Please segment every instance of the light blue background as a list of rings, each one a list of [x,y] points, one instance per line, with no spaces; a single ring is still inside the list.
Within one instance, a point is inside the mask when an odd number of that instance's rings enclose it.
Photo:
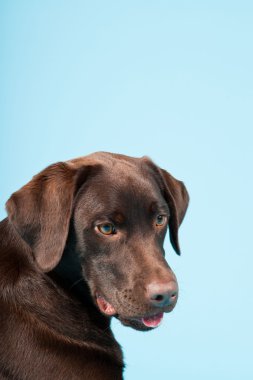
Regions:
[[[51,1],[1,0],[0,5],[0,97],[0,139],[1,216],[5,217],[4,204],[8,197],[48,164],[102,150],[117,152],[135,156],[149,155],[157,163],[185,181],[191,196],[191,205],[180,232],[182,258],[177,257],[166,239],[167,258],[177,275],[181,291],[179,303],[173,313],[166,316],[162,327],[150,333],[141,333],[121,326],[116,320],[113,324],[115,334],[124,349],[126,365],[125,379],[222,380],[247,380],[253,378],[253,304],[252,196],[253,192],[252,167],[253,118],[252,114],[253,88],[253,6],[251,1],[137,1]]]

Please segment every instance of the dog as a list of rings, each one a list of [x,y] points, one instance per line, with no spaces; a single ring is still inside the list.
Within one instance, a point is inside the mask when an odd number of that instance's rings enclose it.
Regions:
[[[156,165],[148,157],[134,158],[118,154],[102,152],[51,165],[35,176],[31,181],[10,197],[6,204],[8,216],[0,224],[0,379],[21,380],[122,380],[124,366],[122,351],[110,328],[111,317],[116,317],[125,325],[141,331],[151,330],[160,324],[164,314],[173,310],[178,298],[178,284],[175,276],[165,259],[163,244],[168,225],[171,243],[176,253],[180,254],[178,229],[184,217],[189,201],[189,196],[184,184]]]

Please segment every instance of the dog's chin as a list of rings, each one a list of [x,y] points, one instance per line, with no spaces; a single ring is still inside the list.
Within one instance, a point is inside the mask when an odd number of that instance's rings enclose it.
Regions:
[[[152,317],[146,318],[148,317],[136,318],[126,318],[122,317],[119,315],[116,316],[124,326],[133,328],[134,329],[140,331],[149,331],[160,326],[163,317],[163,313],[160,313],[155,315],[151,318]]]

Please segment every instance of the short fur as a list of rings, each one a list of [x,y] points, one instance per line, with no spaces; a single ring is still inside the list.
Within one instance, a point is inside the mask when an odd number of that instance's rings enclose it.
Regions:
[[[124,366],[121,349],[110,328],[110,317],[101,312],[96,301],[97,294],[102,294],[118,312],[114,315],[124,324],[140,330],[146,330],[136,319],[154,313],[154,307],[147,302],[145,290],[150,282],[176,282],[176,277],[165,260],[163,244],[167,228],[155,229],[154,216],[161,212],[167,214],[171,243],[179,255],[178,229],[185,215],[189,198],[185,186],[164,170],[160,169],[148,158],[135,158],[109,153],[96,153],[89,156],[51,165],[33,178],[30,182],[11,196],[6,205],[8,216],[0,224],[0,379],[21,380],[72,380],[76,379],[97,380],[121,380]],[[112,236],[104,236],[96,230],[97,223],[112,220],[119,232]],[[168,307],[162,310],[168,313],[172,309]]]

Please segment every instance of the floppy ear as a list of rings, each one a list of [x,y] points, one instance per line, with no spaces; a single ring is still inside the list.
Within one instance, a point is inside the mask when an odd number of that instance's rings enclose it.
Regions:
[[[48,167],[37,175],[27,184],[18,191],[14,193],[6,203],[6,207],[8,214],[8,218],[16,230],[32,249],[35,260],[42,271],[47,272],[51,270],[57,265],[61,258],[66,242],[68,234],[74,196],[92,170],[97,170],[99,165],[83,165],[79,168],[69,163],[59,162]]]
[[[189,200],[189,195],[184,184],[180,181],[175,178],[165,170],[160,168],[156,165],[147,157],[143,157],[144,161],[152,170],[153,174],[156,178],[163,195],[169,207],[170,212],[169,223],[168,221],[170,236],[170,240],[173,247],[177,254],[180,255],[180,247],[178,237],[178,231],[179,227],[182,222],[186,212],[188,206]]]
[[[180,247],[178,237],[178,231],[179,227],[182,222],[186,212],[189,202],[189,195],[183,182],[176,179],[166,171],[160,168],[160,171],[164,186],[164,195],[169,207],[171,214],[169,220],[169,227],[171,244],[178,255],[180,255]]]

